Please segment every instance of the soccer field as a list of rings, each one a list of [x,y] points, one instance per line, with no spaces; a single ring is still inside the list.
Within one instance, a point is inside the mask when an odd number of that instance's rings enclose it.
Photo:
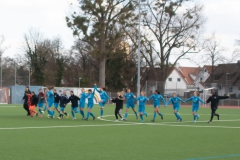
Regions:
[[[60,159],[79,160],[83,159],[88,160],[96,159],[119,160],[192,160],[223,159],[235,160],[240,160],[240,109],[228,109],[222,108],[217,111],[222,116],[218,122],[215,118],[212,124],[207,123],[210,117],[210,108],[199,108],[200,119],[197,123],[193,123],[193,119],[191,113],[191,108],[186,107],[182,107],[179,112],[183,119],[183,122],[177,122],[173,112],[172,107],[160,108],[164,116],[164,121],[158,116],[155,123],[151,122],[153,111],[153,106],[147,106],[148,117],[144,117],[146,122],[142,123],[136,119],[131,110],[129,110],[129,116],[127,121],[114,122],[114,105],[106,105],[104,113],[105,116],[103,120],[97,120],[93,121],[91,117],[88,121],[81,120],[80,114],[77,115],[77,120],[72,120],[71,116],[67,119],[58,120],[56,113],[54,119],[48,119],[46,112],[43,118],[35,117],[27,117],[22,105],[0,105],[0,141],[1,145],[0,154],[0,159],[7,160],[28,160],[32,159],[41,160],[54,160]],[[99,106],[95,105],[93,111],[96,117],[99,116]],[[66,107],[69,114],[70,112],[70,107]]]

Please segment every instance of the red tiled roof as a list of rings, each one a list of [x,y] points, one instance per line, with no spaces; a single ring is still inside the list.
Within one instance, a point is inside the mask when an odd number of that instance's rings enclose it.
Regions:
[[[195,79],[192,78],[191,75],[195,76],[199,76],[198,75],[201,70],[201,68],[199,67],[179,67],[179,69],[176,69],[181,77],[185,80],[188,85],[192,85]]]

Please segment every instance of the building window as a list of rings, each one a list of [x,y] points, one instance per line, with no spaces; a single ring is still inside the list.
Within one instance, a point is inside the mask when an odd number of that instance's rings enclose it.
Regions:
[[[172,78],[168,78],[168,81],[172,81]]]
[[[229,87],[229,92],[233,92],[233,87],[231,87],[233,86]]]
[[[181,78],[177,78],[177,81],[180,82],[181,80]]]

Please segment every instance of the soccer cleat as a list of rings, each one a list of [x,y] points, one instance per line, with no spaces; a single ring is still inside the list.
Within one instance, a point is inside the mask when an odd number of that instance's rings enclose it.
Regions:
[[[84,116],[82,119],[83,120],[85,120]]]
[[[93,117],[93,120],[95,120],[95,117]]]
[[[163,119],[163,114],[161,117],[162,121]]]
[[[50,118],[50,115],[46,116],[49,118]]]
[[[72,120],[76,120],[76,117],[73,117]]]
[[[195,123],[196,123],[196,120],[192,121]]]
[[[123,120],[124,121],[126,121],[125,117]]]
[[[198,121],[200,117],[200,116],[198,114],[197,119]]]
[[[220,120],[220,115],[217,116],[218,120]]]
[[[98,119],[102,119],[103,118],[99,116]]]
[[[212,123],[212,121],[207,122],[210,123]]]
[[[88,121],[88,118],[84,119],[87,121]]]
[[[154,122],[156,120],[151,120],[151,122]]]
[[[120,120],[116,119],[115,122],[118,122]]]
[[[41,111],[43,115],[44,113],[43,109],[42,111]]]
[[[179,119],[179,122],[182,122],[182,119]]]
[[[58,117],[58,119],[61,119],[61,117]]]
[[[124,120],[124,118],[121,118],[121,120]]]
[[[144,121],[145,120],[141,120],[142,124]]]

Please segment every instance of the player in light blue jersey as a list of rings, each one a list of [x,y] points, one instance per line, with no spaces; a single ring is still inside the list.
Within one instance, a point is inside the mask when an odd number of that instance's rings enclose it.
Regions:
[[[182,119],[181,117],[178,113],[178,112],[180,108],[180,102],[183,102],[184,104],[184,102],[181,98],[177,97],[176,93],[174,92],[173,91],[172,96],[167,103],[168,106],[171,102],[172,103],[174,111],[174,113],[177,119],[177,121],[180,121],[181,123]]]
[[[145,122],[144,121],[143,115],[147,116],[147,113],[145,111],[146,103],[149,99],[145,96],[145,92],[143,91],[142,91],[140,96],[136,98],[136,101],[139,101],[139,104],[138,109],[141,121],[141,122]]]
[[[80,95],[79,108],[81,116],[82,114],[82,119],[85,119],[84,110],[85,105],[85,101],[88,95],[85,91],[85,90],[83,87],[81,90],[82,93]]]
[[[108,99],[110,100],[110,98],[105,91],[105,88],[103,87],[98,89],[96,84],[95,83],[94,88],[100,95],[101,100],[99,101],[100,109],[100,117],[99,115],[98,119],[101,119],[103,115],[104,111],[104,107]]]
[[[93,120],[95,120],[95,116],[94,115],[91,111],[94,105],[94,98],[95,90],[94,88],[93,93],[91,89],[89,89],[88,92],[88,94],[86,98],[88,99],[88,106],[87,104],[88,109],[87,112],[88,110],[87,116],[85,120],[88,121],[90,115],[91,116],[93,117]]]
[[[194,92],[194,96],[193,96],[185,101],[186,102],[192,101],[192,112],[194,120],[194,122],[199,119],[199,115],[197,114],[200,104],[199,105],[200,101],[203,105],[204,103],[204,101],[203,100],[199,98],[199,93],[198,92]]]
[[[47,100],[46,101],[47,107],[46,107],[48,114],[48,118],[53,118],[53,110],[52,112],[51,108],[54,102],[54,94],[52,89],[54,88],[52,86],[48,86],[46,89],[46,94]]]
[[[150,121],[154,122],[156,118],[157,112],[160,117],[161,115],[161,119],[163,120],[163,116],[161,112],[159,111],[160,105],[160,100],[162,100],[164,104],[165,107],[166,105],[166,103],[164,99],[161,95],[159,91],[157,89],[156,91],[155,89],[154,94],[152,94],[149,98],[149,99],[153,99],[154,112],[153,119]]]
[[[135,106],[134,101],[136,97],[131,91],[130,89],[126,89],[126,93],[127,92],[124,96],[126,100],[126,110],[123,120],[126,121],[128,116],[128,111],[130,107],[131,107],[134,113],[135,113],[136,119],[138,119],[138,115],[135,109]]]

